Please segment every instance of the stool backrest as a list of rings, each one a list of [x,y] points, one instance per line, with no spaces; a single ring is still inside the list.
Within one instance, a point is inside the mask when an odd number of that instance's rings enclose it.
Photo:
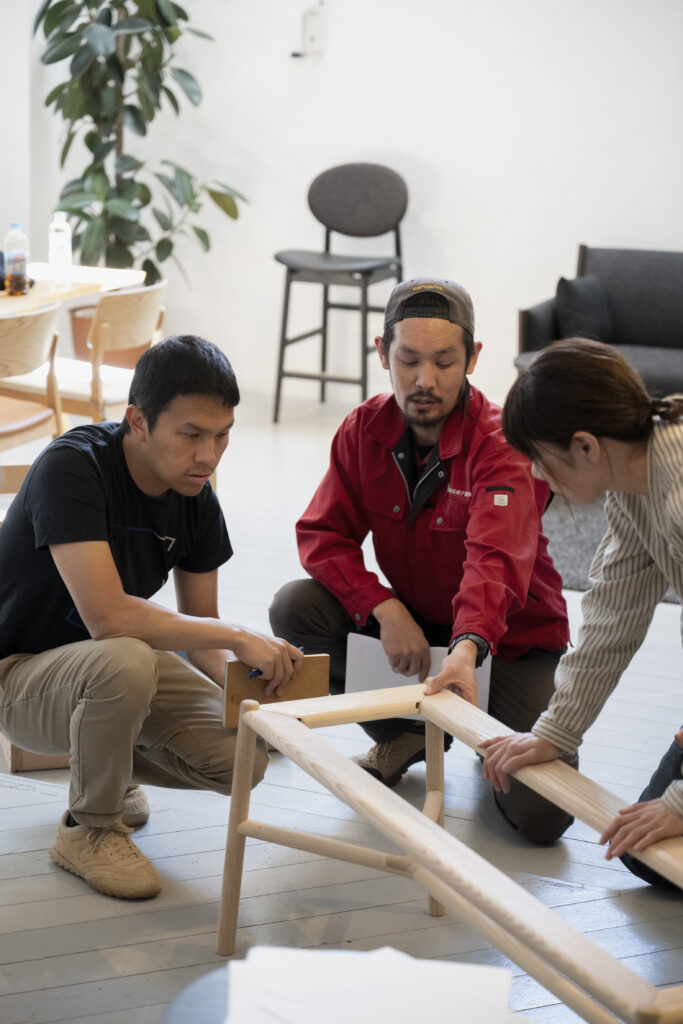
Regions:
[[[309,188],[308,201],[312,213],[329,230],[356,237],[368,237],[380,235],[396,229],[406,211],[408,195],[405,182],[399,174],[386,166],[372,163],[349,163],[330,168],[316,177]]]

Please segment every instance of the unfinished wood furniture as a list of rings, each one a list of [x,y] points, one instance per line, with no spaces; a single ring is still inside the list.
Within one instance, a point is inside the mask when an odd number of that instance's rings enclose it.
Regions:
[[[66,426],[55,375],[55,356],[57,337],[55,330],[59,308],[56,304],[37,311],[19,315],[0,316],[0,452],[42,438],[48,439],[63,432]],[[29,402],[16,395],[11,388],[4,388],[5,381],[17,375],[29,374],[37,371],[41,373],[42,387],[36,389],[35,397]],[[15,493],[19,488],[29,467],[25,465],[2,464],[2,493]]]
[[[28,402],[6,397],[0,380],[0,452],[43,438],[47,441],[64,431],[66,425],[56,384],[54,365],[57,337],[55,329],[59,306],[53,305],[21,315],[0,316],[0,377],[30,372],[44,366],[45,385],[39,401]],[[10,772],[16,772],[68,766],[69,756],[50,756],[34,754],[16,746],[0,734],[0,751],[5,756]],[[0,492],[10,494],[17,493],[30,466],[26,465],[8,464],[3,463],[0,467]]]
[[[106,352],[145,348],[160,339],[163,319],[163,300],[167,284],[164,280],[155,285],[105,295],[98,301],[87,339],[90,362],[58,356],[55,361],[57,384],[64,411],[90,417],[96,421],[117,417],[127,403],[133,369],[104,365]],[[1,393],[25,400],[35,400],[45,387],[45,369],[36,370],[0,381]]]
[[[425,698],[422,685],[275,704],[264,710],[254,700],[242,703],[227,842],[217,946],[217,953],[230,956],[234,951],[245,840],[251,837],[411,877],[429,893],[429,913],[439,916],[445,907],[475,927],[489,941],[591,1024],[673,1024],[683,1022],[683,984],[659,991],[578,932],[505,875],[444,830],[443,729],[475,749],[485,739],[512,731],[449,691]],[[399,851],[386,853],[339,840],[272,825],[249,818],[250,789],[258,735],[282,752],[388,838]],[[427,743],[426,800],[421,814],[312,731],[317,727],[408,715],[418,711],[426,719]],[[560,761],[525,768],[514,774],[519,780],[601,832],[625,803]],[[683,888],[683,839],[665,840],[635,856]]]
[[[264,695],[264,682],[249,667],[239,660],[226,661],[223,694],[223,721],[228,728],[236,728],[239,723],[240,706],[243,700],[256,700],[260,698],[260,703],[268,705],[275,703],[287,701],[321,697],[329,694],[329,669],[330,657],[328,654],[307,654],[288,688],[288,693],[282,697]]]

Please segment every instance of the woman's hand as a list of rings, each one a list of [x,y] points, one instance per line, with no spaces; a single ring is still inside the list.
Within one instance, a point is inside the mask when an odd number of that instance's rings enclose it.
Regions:
[[[600,844],[609,843],[605,859],[619,857],[630,849],[639,851],[645,849],[658,840],[683,835],[683,818],[669,807],[660,797],[643,803],[638,803],[622,809],[600,837]]]
[[[508,793],[510,789],[509,774],[527,765],[546,762],[556,759],[560,754],[560,750],[551,743],[532,733],[515,733],[509,736],[492,738],[484,741],[479,745],[485,752],[483,773],[492,783],[495,790]]]

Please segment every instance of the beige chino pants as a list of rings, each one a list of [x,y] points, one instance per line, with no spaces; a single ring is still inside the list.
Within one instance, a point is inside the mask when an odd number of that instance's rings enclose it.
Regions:
[[[231,789],[237,731],[222,726],[222,696],[220,688],[176,654],[152,650],[145,642],[128,637],[97,641],[87,640],[33,655],[13,655],[0,661],[0,729],[14,744],[35,752],[49,754],[70,753],[69,811],[80,824],[99,827],[111,825],[121,817],[123,794],[132,782],[175,788],[212,790],[228,795]],[[253,785],[262,780],[268,760],[264,745],[258,743]]]

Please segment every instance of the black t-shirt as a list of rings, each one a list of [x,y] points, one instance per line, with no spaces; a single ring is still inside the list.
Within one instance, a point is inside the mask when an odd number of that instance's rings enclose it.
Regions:
[[[49,545],[91,541],[108,541],[125,593],[147,599],[161,588],[174,565],[189,572],[201,573],[214,570],[229,559],[233,552],[217,497],[208,482],[197,497],[185,497],[173,491],[159,500],[146,495],[134,484],[125,460],[119,423],[102,423],[78,427],[55,439],[34,463],[0,527],[0,658],[16,653],[36,653],[90,637],[60,576],[49,551]]]

